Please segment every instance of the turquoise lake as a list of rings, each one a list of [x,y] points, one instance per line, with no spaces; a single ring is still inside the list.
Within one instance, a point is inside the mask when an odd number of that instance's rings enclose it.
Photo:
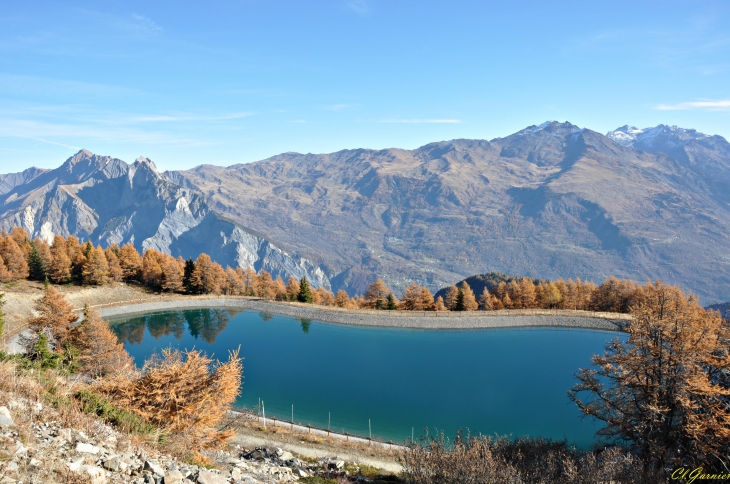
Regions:
[[[602,353],[606,342],[616,337],[616,333],[589,330],[541,328],[532,329],[438,330],[421,331],[337,325],[251,311],[199,309],[155,313],[110,319],[111,326],[139,366],[153,353],[165,348],[199,349],[220,359],[227,359],[228,351],[240,347],[244,362],[244,385],[237,406],[251,409],[264,399],[267,416],[290,421],[293,404],[295,422],[327,428],[329,417],[331,430],[367,435],[369,418],[374,437],[401,443],[415,430],[416,436],[439,429],[452,437],[458,428],[488,435],[536,436],[564,439],[583,448],[590,447],[599,424],[583,417],[565,393],[574,385],[577,368],[589,367],[592,354]]]

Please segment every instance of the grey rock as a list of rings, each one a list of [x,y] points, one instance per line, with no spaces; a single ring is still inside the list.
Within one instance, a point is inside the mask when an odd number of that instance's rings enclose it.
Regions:
[[[0,427],[11,427],[16,426],[10,414],[9,409],[5,406],[0,406]]]
[[[281,453],[277,453],[277,457],[282,461],[284,462],[294,459],[293,454],[287,451],[282,451]]]
[[[228,484],[228,480],[224,476],[205,470],[200,470],[196,478],[196,482],[199,484]]]
[[[85,475],[89,477],[91,484],[106,484],[107,480],[105,472],[102,468],[96,466],[86,465],[81,467],[80,473]]]
[[[143,468],[144,470],[148,470],[157,475],[161,477],[165,477],[165,471],[163,467],[158,463],[150,460],[145,460]]]
[[[265,451],[258,449],[256,449],[246,454],[245,453],[245,458],[251,460],[262,460],[267,457],[267,453]]]
[[[185,477],[181,471],[177,470],[168,471],[164,477],[164,484],[178,484],[182,483]]]
[[[74,449],[78,452],[93,454],[98,454],[100,450],[99,447],[93,445],[88,443],[79,442]]]
[[[104,460],[102,466],[109,471],[119,471],[121,468],[121,460],[119,456],[114,456]]]

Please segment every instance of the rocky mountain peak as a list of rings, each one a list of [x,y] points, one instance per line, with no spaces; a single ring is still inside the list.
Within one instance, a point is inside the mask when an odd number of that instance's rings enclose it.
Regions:
[[[139,156],[129,168],[128,176],[130,180],[143,178],[144,179],[152,181],[157,180],[162,180],[163,178],[153,161],[143,156]]]
[[[567,121],[563,123],[553,120],[551,121],[547,121],[539,125],[530,126],[518,132],[517,134],[531,134],[540,132],[544,132],[553,135],[563,137],[582,130],[580,128]]]
[[[63,163],[57,170],[59,175],[59,180],[63,183],[77,183],[87,179],[96,172],[104,170],[112,162],[115,166],[121,163],[125,163],[108,156],[99,156],[87,150],[82,149]]]

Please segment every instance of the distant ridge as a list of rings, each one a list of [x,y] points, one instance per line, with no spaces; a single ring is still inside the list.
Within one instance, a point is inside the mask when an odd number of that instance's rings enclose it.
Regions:
[[[461,139],[431,143],[417,149],[348,150],[327,154],[284,153],[262,161],[223,168],[208,164],[184,171],[165,172],[167,178],[199,192],[219,212],[321,265],[332,281],[333,288],[361,294],[379,275],[398,293],[412,280],[435,291],[471,275],[491,271],[550,279],[575,277],[601,282],[611,275],[643,282],[657,278],[699,295],[706,304],[730,299],[730,145],[723,137],[662,125],[648,129],[620,128],[606,135],[566,122],[548,121],[490,141]]]

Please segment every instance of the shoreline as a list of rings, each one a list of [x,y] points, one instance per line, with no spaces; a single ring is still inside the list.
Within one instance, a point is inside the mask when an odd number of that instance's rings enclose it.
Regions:
[[[542,327],[575,328],[620,332],[625,330],[632,317],[626,314],[608,313],[594,313],[586,311],[558,310],[511,310],[460,312],[423,312],[359,310],[349,310],[314,307],[300,303],[274,302],[252,298],[214,297],[172,298],[165,301],[162,297],[157,300],[110,306],[102,305],[97,306],[102,317],[113,318],[137,314],[184,309],[211,308],[226,308],[250,310],[343,325],[388,328],[434,330],[484,329],[499,328]]]

